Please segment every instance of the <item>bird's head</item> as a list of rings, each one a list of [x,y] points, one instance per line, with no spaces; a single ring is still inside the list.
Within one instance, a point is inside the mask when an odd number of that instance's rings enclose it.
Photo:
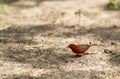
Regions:
[[[76,45],[74,44],[70,44],[69,43],[68,48],[72,48],[71,49],[76,47]]]
[[[69,44],[68,47],[69,48],[74,52],[72,53],[77,53],[75,54],[79,55],[78,46],[74,44]]]

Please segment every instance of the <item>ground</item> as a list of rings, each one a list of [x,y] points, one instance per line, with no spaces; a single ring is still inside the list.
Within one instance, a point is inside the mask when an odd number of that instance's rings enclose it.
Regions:
[[[107,10],[106,6],[108,2],[107,0],[92,0],[94,1],[86,0],[31,0],[17,0],[19,1],[8,3],[7,1],[5,4],[5,8],[10,14],[0,14],[0,79],[120,79],[120,10]],[[90,44],[88,43],[96,44],[100,44],[104,46],[94,46],[89,49],[86,53],[90,53],[77,58],[70,49],[66,48],[70,43],[81,44]],[[79,22],[78,18],[73,13],[79,9],[83,10],[88,14],[85,16],[81,16]],[[57,20],[53,25],[52,20]]]

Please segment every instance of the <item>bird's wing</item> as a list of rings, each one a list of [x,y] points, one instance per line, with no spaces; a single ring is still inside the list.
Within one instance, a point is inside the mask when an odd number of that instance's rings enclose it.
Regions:
[[[90,46],[88,45],[77,45],[78,49],[78,51],[81,53],[85,53],[83,52],[87,51]]]

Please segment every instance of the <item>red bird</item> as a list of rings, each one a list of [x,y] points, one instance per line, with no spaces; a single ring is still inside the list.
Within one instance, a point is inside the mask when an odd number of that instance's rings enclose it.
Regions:
[[[81,45],[69,44],[69,46],[68,46],[73,52],[74,53],[77,55],[85,53],[91,46],[94,46],[90,44],[91,45]]]

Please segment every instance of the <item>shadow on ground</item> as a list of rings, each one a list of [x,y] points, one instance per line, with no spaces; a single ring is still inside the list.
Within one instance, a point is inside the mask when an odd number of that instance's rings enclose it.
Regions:
[[[35,40],[34,42],[33,40],[33,36],[34,36],[40,33],[52,30],[56,29],[53,27],[55,26],[45,25],[40,25],[36,26],[29,26],[21,27],[22,26],[13,27],[15,26],[11,27],[6,28],[8,29],[0,30],[0,42],[3,43],[17,43],[20,44],[18,43],[29,44],[36,44]]]
[[[54,72],[50,75],[47,76],[43,75],[40,77],[34,77],[28,76],[16,75],[10,76],[7,78],[4,79],[22,79],[20,78],[25,79],[103,79],[107,77],[106,75],[106,74],[110,74],[112,72],[108,72],[96,71],[86,71],[75,70],[71,71],[64,71]],[[112,77],[109,77],[107,78],[112,78],[113,73],[112,75],[109,75]]]
[[[36,44],[38,43],[31,39],[33,37],[36,35],[43,33],[47,33],[47,34],[43,35],[45,34],[41,35],[44,37],[51,37],[49,38],[56,37],[64,37],[68,38],[76,36],[83,36],[89,34],[91,34],[95,36],[93,37],[98,37],[104,39],[102,40],[120,41],[120,31],[118,31],[120,28],[120,27],[115,27],[117,26],[105,28],[103,27],[92,28],[88,29],[81,27],[77,29],[76,29],[73,27],[62,26],[58,27],[51,25],[37,25],[39,26],[35,26],[15,27],[9,27],[6,29],[0,30],[0,43],[7,44],[7,43],[11,43],[22,44],[20,43],[27,44]],[[52,65],[60,64],[63,63],[63,64],[67,62],[67,59],[71,59],[71,57],[69,53],[67,54],[58,54],[58,52],[62,52],[60,48],[56,49],[51,47],[47,49],[36,48],[27,50],[23,47],[19,48],[20,47],[16,48],[18,47],[15,48],[11,46],[12,47],[6,47],[6,49],[1,51],[5,52],[3,53],[5,54],[1,57],[6,61],[12,61],[21,63],[25,63],[33,65],[35,67],[41,68],[45,67],[47,68],[49,64]],[[120,64],[119,58],[120,60],[120,55],[117,56],[119,57],[115,57],[111,55],[109,56],[115,61],[111,63],[114,63],[116,65]],[[49,33],[46,32],[51,31],[52,33],[53,31],[53,35],[50,36]],[[44,63],[44,65],[40,64],[37,63]],[[54,32],[58,32],[59,33],[55,34],[54,33]],[[68,29],[68,31],[64,31],[67,29]]]
[[[111,57],[109,61],[111,62],[109,63],[113,63],[111,64],[118,66],[119,68],[120,64],[120,53],[119,55],[120,52],[117,53],[119,54],[115,55],[110,55],[110,57]]]
[[[67,37],[68,36],[72,37],[77,36],[83,36],[89,34],[91,34],[95,36],[93,37],[98,37],[103,39],[104,40],[111,40],[116,41],[114,40],[120,41],[120,31],[119,33],[120,27],[116,26],[111,26],[113,27],[99,27],[87,29],[88,28],[80,27],[79,29],[75,30],[71,31],[73,32],[69,31],[65,33],[64,31],[63,35],[65,35]],[[68,27],[68,29],[73,29],[75,28]]]
[[[42,3],[46,1],[66,1],[64,0],[29,0],[23,1],[23,3],[21,4],[17,4],[21,1],[23,0],[4,0],[4,3],[7,4],[11,4],[16,7],[23,8],[29,8],[37,6]],[[29,2],[35,2],[35,4],[33,5],[29,5],[28,6]],[[29,1],[27,5],[26,2],[28,1]],[[15,4],[15,2],[16,2],[16,3]],[[26,3],[24,3],[24,2],[25,2]],[[14,4],[13,5],[13,3],[14,3]]]
[[[28,76],[16,75],[12,75],[14,76],[9,76],[6,78],[4,79],[45,79],[47,78],[41,77],[36,77]]]
[[[40,2],[49,1],[65,1],[63,0],[26,0],[29,1],[35,1],[36,3]],[[19,1],[20,0],[4,0],[4,3],[11,3]]]
[[[120,66],[120,52],[118,51],[113,51],[107,50],[103,52],[107,54],[110,56],[109,61],[112,65]],[[118,48],[118,50],[119,50],[119,49]]]
[[[5,3],[9,3],[7,4],[12,3],[19,1],[20,0],[3,0],[4,2]]]
[[[57,49],[53,48],[45,49],[36,48],[32,49],[24,49],[22,46],[21,48],[19,47],[14,48],[11,46],[9,47],[5,48],[7,49],[2,50],[3,54],[1,56],[1,60],[13,62],[17,62],[21,63],[30,64],[32,66],[34,67],[32,68],[50,68],[55,65],[57,65],[56,67],[63,64],[67,63],[69,60],[70,59],[77,59],[71,56],[73,55],[69,54],[59,54],[59,50],[61,50],[61,49]],[[58,52],[56,51],[58,50]]]

